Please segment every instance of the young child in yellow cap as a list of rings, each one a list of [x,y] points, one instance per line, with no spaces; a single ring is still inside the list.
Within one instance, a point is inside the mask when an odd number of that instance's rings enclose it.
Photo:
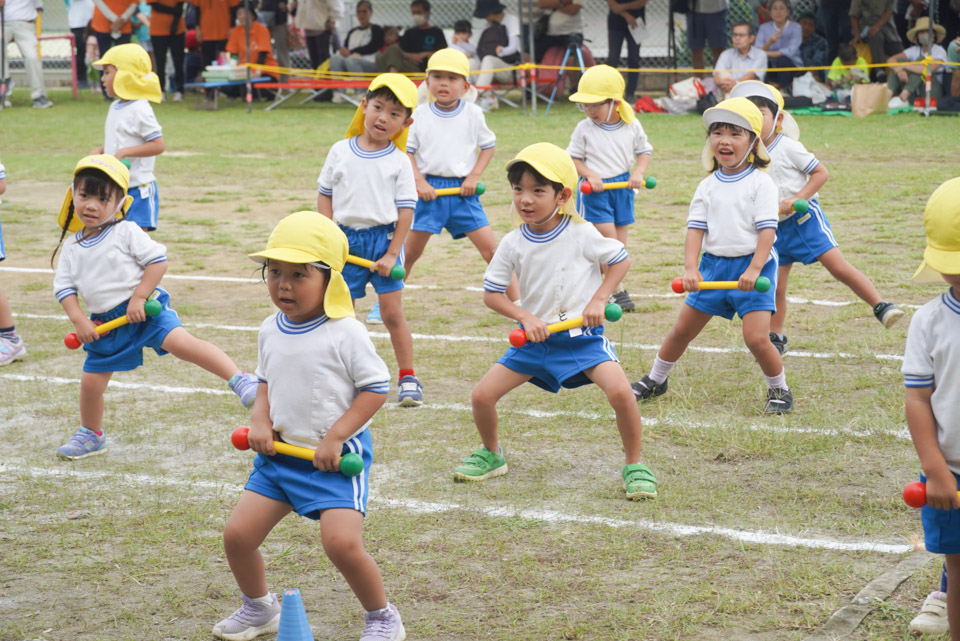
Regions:
[[[54,276],[54,293],[73,325],[86,353],[80,385],[80,429],[56,452],[61,458],[74,460],[106,451],[106,437],[103,427],[104,392],[114,372],[134,370],[143,364],[143,349],[150,346],[159,355],[170,353],[180,359],[193,363],[226,380],[245,407],[250,407],[256,395],[256,378],[239,370],[235,363],[215,345],[192,336],[182,326],[176,312],[170,306],[170,295],[159,285],[167,267],[166,248],[124,217],[132,200],[127,194],[129,175],[127,168],[111,155],[96,155],[81,159],[75,168],[73,182],[67,190],[59,216],[60,240],[51,258],[51,267],[58,251],[63,247]],[[96,325],[126,315],[130,322],[101,336],[96,330]],[[162,311],[151,317],[145,313],[147,300],[159,301]],[[89,316],[80,308],[80,297]]]
[[[273,230],[263,251],[249,255],[261,264],[270,297],[278,311],[262,322],[258,342],[258,390],[248,435],[249,446],[258,453],[245,488],[224,529],[224,546],[227,558],[242,595],[242,607],[212,628],[214,636],[231,641],[277,632],[281,609],[276,596],[268,590],[260,545],[272,529],[291,512],[319,522],[324,553],[344,577],[365,610],[364,641],[401,641],[406,637],[398,611],[387,599],[377,562],[363,548],[362,529],[369,490],[368,483],[373,454],[369,426],[373,416],[385,402],[390,378],[363,325],[355,319],[350,294],[342,273],[348,253],[347,238],[329,218],[307,211],[286,216]],[[274,440],[316,450],[312,462],[276,453]],[[363,473],[349,478],[340,472],[340,456],[352,452],[363,458]]]
[[[944,182],[931,196],[926,206],[924,218],[927,242],[923,262],[912,278],[917,283],[947,283],[950,288],[918,309],[912,317],[908,331],[902,369],[906,391],[905,403],[907,423],[922,469],[920,480],[926,483],[927,504],[920,510],[926,549],[930,552],[944,555],[946,576],[960,577],[960,522],[952,512],[960,510],[960,498],[957,491],[960,478],[960,177]],[[924,607],[942,611],[942,600],[946,601],[946,617],[951,623],[951,640],[960,641],[960,631],[955,622],[960,620],[960,589],[947,589],[943,599],[939,592],[929,595]]]
[[[594,383],[603,390],[614,410],[625,456],[622,478],[628,499],[645,499],[657,496],[657,481],[651,469],[641,461],[641,417],[628,380],[603,330],[606,303],[629,269],[630,260],[621,242],[605,237],[576,214],[572,192],[577,183],[576,169],[568,154],[548,142],[525,147],[506,167],[512,189],[515,213],[523,223],[502,240],[484,276],[484,303],[495,311],[522,324],[528,342],[521,347],[511,347],[475,386],[471,397],[475,422],[483,443],[454,470],[455,481],[480,481],[507,473],[507,464],[499,443],[496,404],[505,394],[527,382],[552,392]],[[583,326],[550,334],[548,324],[583,316]],[[519,278],[520,306],[504,294],[513,277]],[[601,276],[600,265],[607,266],[606,277]]]
[[[370,268],[347,263],[343,271],[352,299],[363,299],[368,282],[373,284],[382,320],[389,332],[398,364],[398,403],[405,407],[420,406],[423,400],[422,385],[414,372],[412,338],[402,305],[403,281],[390,278],[391,270],[404,261],[404,242],[408,234],[417,200],[416,187],[410,161],[403,150],[416,101],[417,89],[413,82],[401,74],[389,73],[377,76],[372,82],[347,131],[347,137],[331,146],[318,179],[318,212],[334,220],[346,234],[351,254],[375,262]]]
[[[623,100],[624,80],[619,71],[607,65],[597,65],[590,68],[581,76],[577,92],[569,97],[587,117],[576,126],[567,149],[581,178],[591,185],[591,194],[577,194],[578,209],[586,220],[594,224],[603,236],[616,239],[626,246],[629,226],[634,223],[634,190],[644,188],[644,176],[649,165],[653,149],[631,106]],[[626,290],[622,288],[613,294],[611,301],[620,305],[624,312],[633,312],[636,307]],[[605,182],[628,182],[628,188],[605,190]]]
[[[148,101],[161,103],[162,93],[158,77],[153,71],[149,54],[138,44],[121,44],[110,49],[92,65],[103,69],[101,81],[108,96],[116,99],[109,108],[105,126],[105,142],[90,153],[95,154],[108,154],[129,162],[130,184],[129,194],[134,198],[128,211],[127,218],[148,232],[156,229],[158,223],[159,199],[154,171],[155,157],[165,152],[165,144],[160,126]]]
[[[432,235],[441,233],[445,227],[455,240],[467,236],[489,264],[496,249],[496,241],[476,191],[481,176],[494,154],[495,136],[486,123],[483,111],[476,105],[462,98],[469,86],[470,64],[463,52],[448,48],[435,52],[428,61],[426,83],[433,100],[417,107],[414,112],[406,149],[411,160],[420,198],[415,211],[413,224],[405,245],[406,254],[404,264],[408,277]],[[437,197],[436,188],[460,188],[459,195]],[[515,285],[508,293],[516,300]]]
[[[24,340],[16,331],[11,307],[5,295],[0,290],[0,366],[8,365],[26,356],[27,352]],[[0,162],[0,196],[6,191],[6,177],[4,165]],[[2,227],[0,227],[0,262],[6,258],[3,240]]]
[[[768,387],[764,412],[770,414],[790,413],[794,400],[787,384],[780,354],[769,340],[770,320],[775,308],[774,296],[778,265],[774,246],[779,210],[776,185],[763,169],[769,164],[770,158],[761,138],[763,117],[756,106],[745,98],[730,98],[703,113],[708,138],[701,157],[703,167],[711,173],[699,185],[689,207],[684,255],[683,287],[690,293],[677,321],[662,343],[650,372],[632,386],[639,402],[666,393],[669,373],[689,344],[715,315],[730,319],[736,314],[741,317],[744,341],[760,366]],[[700,290],[701,281],[739,281],[737,290]],[[759,276],[765,276],[773,286],[763,293],[754,288]]]

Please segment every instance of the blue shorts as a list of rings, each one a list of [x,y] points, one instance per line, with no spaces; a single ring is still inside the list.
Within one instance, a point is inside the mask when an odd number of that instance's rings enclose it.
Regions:
[[[395,225],[391,224],[359,230],[343,226],[339,226],[346,236],[349,244],[349,254],[375,261],[385,254],[393,237]],[[385,277],[368,268],[350,263],[345,263],[342,274],[348,285],[353,299],[364,298],[367,283],[371,282],[377,295],[403,289],[403,281]],[[396,263],[403,266],[404,258],[404,251],[402,247]]]
[[[927,551],[937,554],[960,554],[960,510],[941,510],[925,505],[921,510],[921,518],[924,534],[924,541]],[[920,481],[926,483],[926,475],[920,474]],[[955,478],[960,482],[960,475],[954,474]]]
[[[414,213],[414,219],[410,230],[428,232],[432,234],[440,234],[445,227],[454,239],[464,238],[468,233],[490,224],[480,203],[479,195],[469,197],[455,196],[442,196],[428,202],[419,198]],[[464,179],[426,175],[425,178],[430,185],[436,189],[454,187],[459,188]]]
[[[797,213],[778,224],[777,238],[774,246],[779,256],[779,264],[783,265],[801,262],[805,265],[817,261],[818,257],[838,245],[832,233],[830,224],[823,212],[817,200],[809,200],[809,211],[803,214]]]
[[[689,50],[703,49],[708,40],[713,49],[727,49],[727,10],[714,13],[687,13],[687,42]]]
[[[546,341],[535,343],[529,342],[520,348],[510,347],[497,362],[512,370],[532,377],[529,382],[543,389],[556,393],[563,387],[570,389],[592,383],[583,371],[607,361],[619,362],[613,347],[603,334],[603,325],[592,328],[582,328],[583,334],[571,337],[568,331],[551,334]]]
[[[771,287],[767,292],[731,290],[702,290],[688,294],[686,304],[700,311],[716,316],[720,316],[729,320],[736,314],[743,318],[746,314],[756,311],[775,311],[775,294],[778,271],[778,263],[775,251],[771,251],[771,256],[761,270],[761,275],[770,279]],[[737,281],[752,261],[753,254],[736,257],[722,257],[704,253],[700,259],[699,269],[704,281]]]
[[[368,483],[370,466],[373,461],[371,432],[367,429],[344,442],[342,453],[354,452],[361,455],[364,463],[364,473],[354,477],[348,477],[339,472],[326,472],[316,469],[311,461],[280,454],[270,457],[257,453],[253,468],[244,489],[290,505],[297,514],[315,520],[319,519],[321,511],[332,508],[354,509],[365,514],[369,490]]]
[[[145,322],[127,324],[110,331],[99,339],[82,345],[87,354],[83,367],[83,372],[104,372],[127,371],[135,369],[143,364],[143,347],[152,347],[159,356],[168,353],[160,347],[168,333],[175,328],[182,326],[177,314],[169,305],[169,294],[159,286],[151,297],[155,297],[162,305],[162,312],[154,317],[148,317]],[[107,312],[90,315],[91,320],[105,322],[126,314],[127,300]]]
[[[131,187],[128,193],[133,197],[133,201],[126,214],[126,219],[134,222],[148,231],[154,231],[157,226],[159,206],[159,199],[156,181],[136,187]]]
[[[616,226],[625,226],[635,222],[634,211],[634,201],[635,195],[633,190],[624,188],[607,190],[584,195],[577,189],[577,209],[581,212],[581,201],[584,219],[592,223],[612,223]],[[629,181],[630,174],[625,173],[611,178],[603,178],[603,183]]]

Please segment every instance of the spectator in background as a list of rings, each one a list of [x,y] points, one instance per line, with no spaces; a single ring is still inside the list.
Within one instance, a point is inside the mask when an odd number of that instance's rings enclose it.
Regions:
[[[855,45],[865,42],[870,46],[872,63],[881,63],[891,56],[901,53],[904,49],[895,27],[893,20],[896,0],[852,0],[849,13],[850,24],[853,36],[850,44]],[[881,68],[873,68],[872,80],[885,83],[888,73]]]
[[[153,54],[153,48],[149,31],[150,25],[151,10],[149,5],[146,0],[140,0],[137,11],[131,19],[134,41],[139,44],[148,54],[151,60],[152,67],[156,68],[156,63]]]
[[[704,49],[708,41],[711,48],[714,62],[718,59],[727,44],[727,16],[728,0],[692,0],[690,6],[692,10],[686,14],[687,20],[687,43],[691,53],[692,66],[697,69],[702,69],[706,68]]]
[[[398,28],[394,26],[384,27],[384,41],[379,53],[381,53],[386,50],[390,46],[399,43],[400,37],[400,32]]]
[[[768,57],[768,65],[767,82],[781,89],[787,89],[791,86],[793,71],[775,71],[775,69],[802,66],[799,50],[802,40],[802,32],[800,26],[790,19],[791,10],[787,0],[771,0],[769,7],[771,21],[765,23],[758,28],[757,38]]]
[[[799,51],[802,66],[813,67],[821,67],[830,65],[828,40],[816,32],[817,23],[815,15],[811,12],[805,12],[797,19],[801,29],[802,40]],[[813,73],[821,81],[826,77],[826,70],[820,70]]]
[[[934,62],[929,67],[931,78],[930,97],[939,99],[943,94],[943,64],[947,59],[947,52],[938,44],[945,36],[945,30],[941,25],[933,24],[932,33],[928,16],[918,18],[915,26],[907,32],[907,39],[915,45],[888,58],[888,63],[903,62],[918,62],[929,56]],[[926,96],[926,90],[923,64],[891,67],[888,76],[888,95],[890,108],[912,107],[915,99]]]
[[[754,45],[755,39],[752,24],[746,20],[733,25],[732,32],[733,47],[722,52],[714,66],[714,82],[724,95],[730,92],[734,85],[741,81],[748,80],[764,81],[767,65],[767,54],[761,49]]]
[[[954,63],[960,65],[960,35],[949,44],[947,51],[947,62]],[[960,97],[960,66],[950,66],[951,76],[950,95],[956,97]]]
[[[86,48],[85,43],[89,24],[93,16],[94,10],[93,0],[69,0],[68,17],[68,24],[73,35],[76,54],[76,74],[78,87],[84,89],[88,88],[86,58]]]
[[[859,56],[855,48],[851,44],[843,43],[839,46],[838,55],[833,61],[827,76],[828,86],[835,91],[841,89],[850,89],[855,84],[869,82],[869,71],[865,59]]]
[[[96,38],[101,58],[111,48],[116,45],[130,43],[132,35],[132,28],[131,19],[138,7],[138,0],[93,0],[95,5],[94,14],[90,24],[90,30]],[[109,100],[105,89],[100,85],[105,100]],[[102,69],[99,75],[102,79]]]
[[[189,82],[196,82],[204,69],[202,54],[200,45],[196,37],[196,32],[194,28],[185,32],[185,42],[186,52],[184,58],[184,77]]]
[[[619,67],[621,50],[625,41],[627,49],[627,68],[638,68],[640,63],[640,42],[636,40],[631,30],[638,28],[638,21],[645,21],[645,6],[648,0],[607,0],[609,11],[607,17],[608,45],[609,45],[607,64],[613,67]],[[631,104],[635,101],[639,75],[636,71],[624,74],[626,85],[624,100]]]
[[[149,0],[152,10],[150,24],[150,36],[154,50],[154,70],[158,77],[162,91],[167,92],[169,88],[173,102],[182,101],[184,89],[185,57],[186,44],[185,39],[185,21],[183,17],[184,4],[183,0]],[[173,65],[172,85],[168,87],[166,76],[166,63],[168,50],[171,56]]]
[[[199,17],[195,35],[200,45],[204,67],[213,64],[217,59],[219,53],[225,49],[231,26],[231,13],[243,0],[188,0],[188,2],[196,7]]]
[[[356,6],[356,13],[357,25],[347,33],[343,46],[330,60],[330,72],[366,73],[371,74],[377,72],[376,54],[380,51],[384,41],[384,31],[382,27],[371,22],[373,12],[372,5],[368,0],[360,0]],[[342,97],[338,94],[333,97],[333,102],[342,102]]]
[[[517,16],[506,13],[506,7],[497,0],[478,0],[473,16],[486,20],[487,25],[480,35],[477,46],[477,55],[480,60],[480,71],[475,84],[480,87],[489,87],[493,82],[510,83],[514,82],[514,73],[510,71],[492,71],[496,69],[504,69],[515,65],[521,61],[521,26]],[[497,97],[489,90],[482,95],[478,104],[485,112],[497,109]]]
[[[848,43],[852,38],[852,33],[850,29],[849,13],[851,0],[819,0],[818,17],[819,30],[825,35],[828,43],[828,60],[838,56],[838,48],[841,43]]]
[[[480,62],[477,56],[477,46],[469,42],[472,35],[472,26],[469,20],[462,19],[454,22],[453,29],[453,35],[450,47],[456,49],[461,52],[467,57],[471,72],[476,71],[479,67]]]
[[[290,68],[290,57],[288,35],[288,3],[284,0],[260,0],[260,14],[264,24],[271,35],[274,53],[280,67]],[[281,81],[285,80],[285,76],[280,76]]]
[[[537,61],[541,62],[548,49],[555,47],[566,48],[571,39],[571,35],[578,35],[582,44],[584,27],[581,9],[585,0],[538,0],[538,8],[551,11],[548,20],[546,33],[535,42],[535,50]]]
[[[415,73],[425,70],[429,57],[436,51],[448,47],[442,30],[430,24],[430,2],[426,0],[414,0],[409,6],[414,26],[407,29],[397,44],[389,46],[377,58],[378,71],[385,72]]]
[[[3,22],[4,48],[13,40],[17,45],[23,58],[34,108],[43,109],[54,105],[47,97],[44,83],[42,65],[37,53],[36,24],[39,9],[34,0],[0,0],[0,7],[4,8]],[[3,56],[4,68],[0,70],[8,88],[12,85],[9,80],[9,56]],[[10,106],[7,96],[0,96],[6,106]]]
[[[269,66],[277,66],[277,62],[273,54],[269,30],[262,24],[254,19],[255,15],[247,12],[243,6],[238,6],[236,13],[236,25],[231,29],[228,41],[225,47],[226,52],[238,58],[239,65],[250,63]],[[248,52],[246,45],[248,28],[250,47]],[[261,72],[274,77],[278,74],[267,71]]]
[[[316,69],[336,51],[339,46],[331,52],[331,44],[335,35],[335,22],[342,17],[343,4],[338,0],[301,0],[296,4],[295,21],[296,26],[304,31],[311,67]],[[329,27],[329,21],[334,21],[334,29],[332,33]]]

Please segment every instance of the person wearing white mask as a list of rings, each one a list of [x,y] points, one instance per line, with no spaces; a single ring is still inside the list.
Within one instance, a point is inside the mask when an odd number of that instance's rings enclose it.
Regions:
[[[932,76],[930,94],[935,99],[943,96],[943,64],[947,59],[947,52],[938,43],[944,39],[946,32],[942,26],[934,23],[931,31],[929,17],[921,17],[907,33],[908,40],[915,44],[902,52],[888,58],[888,63],[916,62],[917,64],[892,67],[887,80],[889,105],[891,108],[912,106],[916,98],[926,96],[926,91],[924,75],[925,69],[921,61],[930,56],[933,61],[929,68],[929,72]]]
[[[413,26],[405,31],[397,44],[389,46],[385,51],[376,57],[378,71],[383,72],[416,73],[426,70],[427,61],[434,52],[447,47],[447,43],[442,30],[430,23],[430,0],[412,0],[410,7]]]

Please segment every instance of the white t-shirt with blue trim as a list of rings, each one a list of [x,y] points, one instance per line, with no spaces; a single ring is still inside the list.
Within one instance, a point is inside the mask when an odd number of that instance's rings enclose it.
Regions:
[[[612,124],[599,124],[588,118],[581,121],[576,127],[566,150],[571,157],[583,161],[588,168],[595,171],[603,180],[633,171],[638,156],[652,153],[653,148],[638,120],[628,124],[622,121]]]
[[[535,233],[525,224],[507,234],[501,241],[484,275],[484,290],[504,293],[511,280],[511,274],[516,274],[519,284],[522,307],[548,324],[580,316],[602,283],[600,264],[613,265],[629,257],[620,241],[602,236],[592,224],[576,222],[564,215],[559,225],[544,234]]]
[[[810,175],[820,164],[816,157],[806,149],[803,144],[782,134],[778,134],[767,148],[771,159],[767,172],[778,187],[778,196],[780,200],[793,197],[806,186]],[[819,199],[819,193],[814,193],[809,200],[815,200]],[[780,216],[780,221],[785,220],[791,216]]]
[[[118,99],[111,103],[105,124],[105,132],[104,153],[113,155],[119,149],[140,145],[162,137],[162,130],[147,99],[140,99],[131,101]],[[129,157],[130,165],[129,189],[132,189],[155,181],[154,171],[156,156],[147,157]]]
[[[83,240],[81,230],[65,239],[54,277],[53,289],[58,302],[72,295],[79,295],[83,300],[87,314],[107,312],[130,298],[141,281],[146,265],[167,261],[165,246],[155,241],[135,223],[130,221],[121,221],[105,228],[98,235]]]
[[[947,292],[923,305],[912,317],[908,331],[902,369],[905,387],[932,387],[931,404],[937,429],[938,444],[952,473],[960,474],[960,301],[950,288]]]
[[[449,111],[440,109],[434,101],[417,106],[412,115],[413,121],[408,136],[406,152],[416,155],[417,166],[422,174],[454,178],[466,177],[476,165],[477,148],[482,150],[495,147],[496,137],[487,125],[483,111],[475,104],[460,99],[457,106]]]
[[[362,229],[396,223],[398,219],[398,210],[404,208],[415,209],[418,198],[414,176],[409,157],[391,142],[383,149],[372,151],[363,151],[358,142],[358,136],[336,142],[330,149],[318,178],[318,192],[332,198],[333,219],[341,225],[355,229]]]
[[[751,164],[736,174],[725,174],[719,168],[701,181],[690,204],[686,227],[693,229],[705,230],[702,247],[704,251],[717,256],[734,257],[749,255],[756,251],[759,231],[768,228],[777,229],[779,204],[776,185],[766,173]]]
[[[389,375],[387,367],[376,351],[363,324],[351,317],[331,319],[325,315],[300,323],[293,323],[280,311],[266,318],[261,325],[258,340],[258,363],[256,374],[267,386],[271,422],[275,431],[288,443],[314,449],[333,425],[349,409],[361,391],[387,394],[389,390]],[[369,426],[369,421],[349,436],[357,435]]]

